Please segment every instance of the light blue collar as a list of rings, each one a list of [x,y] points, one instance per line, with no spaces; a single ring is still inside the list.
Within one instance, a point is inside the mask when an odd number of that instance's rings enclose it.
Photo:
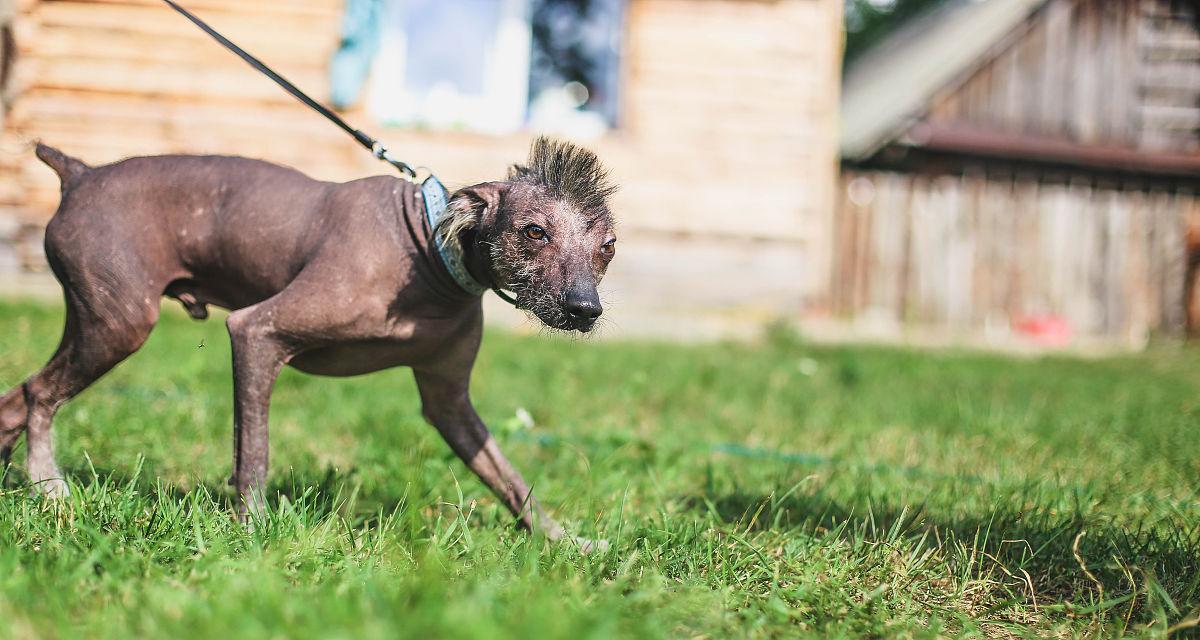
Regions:
[[[438,253],[443,263],[452,277],[463,290],[474,295],[482,295],[488,288],[476,280],[466,267],[461,247],[456,244],[450,247],[436,231],[439,223],[447,214],[449,193],[435,176],[431,175],[421,183],[421,191],[424,201],[427,220],[434,235],[434,242]]]

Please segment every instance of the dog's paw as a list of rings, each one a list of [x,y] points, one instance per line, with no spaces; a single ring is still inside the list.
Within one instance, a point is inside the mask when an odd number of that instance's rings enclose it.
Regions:
[[[237,521],[250,533],[254,533],[258,524],[266,521],[269,516],[267,504],[265,499],[260,491],[255,490],[247,492],[238,504],[235,515]]]
[[[34,483],[31,488],[31,496],[40,496],[51,499],[63,499],[69,497],[70,491],[68,486],[64,479],[60,477],[52,477]]]
[[[576,536],[569,537],[577,546],[581,553],[588,555],[595,553],[604,553],[608,551],[610,547],[609,541],[603,539],[593,540]]]

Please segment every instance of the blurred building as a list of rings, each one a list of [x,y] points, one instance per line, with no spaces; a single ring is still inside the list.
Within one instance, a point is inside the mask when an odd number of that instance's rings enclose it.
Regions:
[[[822,307],[827,298],[837,165],[837,111],[840,71],[842,0],[347,0],[185,0],[183,4],[315,96],[338,103],[350,121],[385,140],[398,158],[433,168],[452,186],[499,178],[509,164],[523,159],[532,132],[547,131],[593,146],[610,165],[623,188],[616,200],[621,248],[605,286],[617,330],[644,326],[679,333],[742,319],[755,320]],[[53,173],[35,161],[26,143],[37,137],[95,164],[135,155],[175,152],[240,154],[286,163],[323,179],[344,180],[388,170],[332,126],[300,105],[157,0],[18,0],[16,98],[0,143],[0,271],[4,252],[25,268],[39,268],[40,229],[57,204],[58,188]]]
[[[1141,345],[1150,334],[1180,335],[1188,321],[1200,327],[1200,199],[1200,22],[1195,1],[1165,0],[955,0],[900,30],[857,59],[844,75],[841,148],[843,168],[838,206],[832,298],[836,310],[863,323],[893,328],[918,325],[1003,338],[1023,333],[1052,343],[1090,337]]]

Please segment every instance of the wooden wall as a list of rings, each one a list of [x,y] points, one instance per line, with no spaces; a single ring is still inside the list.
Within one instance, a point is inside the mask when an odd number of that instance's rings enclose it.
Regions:
[[[1141,345],[1152,334],[1181,335],[1186,326],[1200,327],[1200,183],[1181,178],[1125,177],[1118,171],[1071,170],[1028,162],[1017,165],[963,149],[960,156],[921,152],[899,144],[844,170],[838,204],[833,292],[833,307],[845,317],[880,319],[897,327],[919,325],[974,335],[1009,337],[1025,321],[1050,317],[1065,319],[1075,336]],[[988,57],[932,98],[922,119],[931,125],[1102,147],[1177,154],[1200,154],[1200,31],[1196,3],[1177,0],[1051,0],[1005,40],[996,43]],[[1195,247],[1195,267],[1188,269],[1189,243]]]
[[[1025,30],[1016,33],[1000,54],[972,73],[962,84],[947,89],[931,106],[930,120],[939,123],[965,123],[989,129],[1057,137],[1081,143],[1191,153],[1200,151],[1200,37],[1195,3],[1176,0],[1058,0],[1047,4]]]
[[[844,174],[837,233],[838,255],[835,266],[834,305],[844,315],[884,317],[893,321],[1004,335],[1026,318],[1053,316],[1065,317],[1077,336],[1110,339],[1138,346],[1152,333],[1180,335],[1185,323],[1185,229],[1190,223],[1200,230],[1200,196],[1189,190],[1148,188],[1141,183],[1096,182],[1086,174],[1050,182],[1038,175],[1004,174],[926,175],[875,171],[848,171]]]
[[[133,155],[186,151],[239,153],[290,162],[311,171],[328,173],[354,166],[353,148],[342,148],[337,132],[222,48],[158,0],[107,0],[63,1],[18,0],[22,10],[16,25],[20,56],[16,78],[18,94],[2,148],[3,159],[18,176],[0,202],[26,221],[45,220],[58,201],[56,179],[21,144],[40,138],[90,162],[102,163]],[[341,0],[257,0],[249,4],[223,0],[194,0],[186,4],[300,84],[324,93],[326,61],[336,45]]]
[[[829,277],[833,200],[836,183],[836,126],[841,44],[841,0],[630,0],[624,57],[620,128],[593,143],[624,186],[616,203],[622,249],[608,280],[617,303],[675,309],[717,306],[789,311],[824,303]],[[345,179],[386,171],[358,147],[155,0],[22,0],[20,26],[22,92],[0,147],[0,213],[34,225],[46,221],[58,200],[55,178],[21,143],[39,137],[93,163],[134,155],[168,152],[221,152],[261,157],[290,164],[321,178]],[[326,66],[339,34],[340,0],[189,0],[186,5],[315,96],[327,95]],[[405,160],[433,167],[452,185],[494,179],[525,154],[530,134],[495,137],[481,134],[384,129],[352,110],[347,118],[382,137]]]

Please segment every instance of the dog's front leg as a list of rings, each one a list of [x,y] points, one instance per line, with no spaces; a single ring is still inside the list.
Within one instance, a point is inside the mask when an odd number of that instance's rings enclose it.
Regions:
[[[567,537],[564,529],[544,512],[526,482],[504,455],[471,404],[467,389],[467,381],[416,370],[415,375],[419,389],[425,418],[436,428],[453,450],[492,491],[517,518],[521,526],[528,530],[538,529],[553,541]],[[586,552],[607,548],[607,542],[589,540],[570,536]]]
[[[243,523],[249,522],[251,514],[261,516],[265,508],[264,487],[268,469],[268,417],[271,393],[276,379],[286,359],[286,351],[276,334],[268,314],[257,314],[255,306],[231,313],[226,322],[231,341],[233,366],[235,430],[233,448],[234,457],[233,474],[229,483],[235,486],[238,496],[238,516]]]

